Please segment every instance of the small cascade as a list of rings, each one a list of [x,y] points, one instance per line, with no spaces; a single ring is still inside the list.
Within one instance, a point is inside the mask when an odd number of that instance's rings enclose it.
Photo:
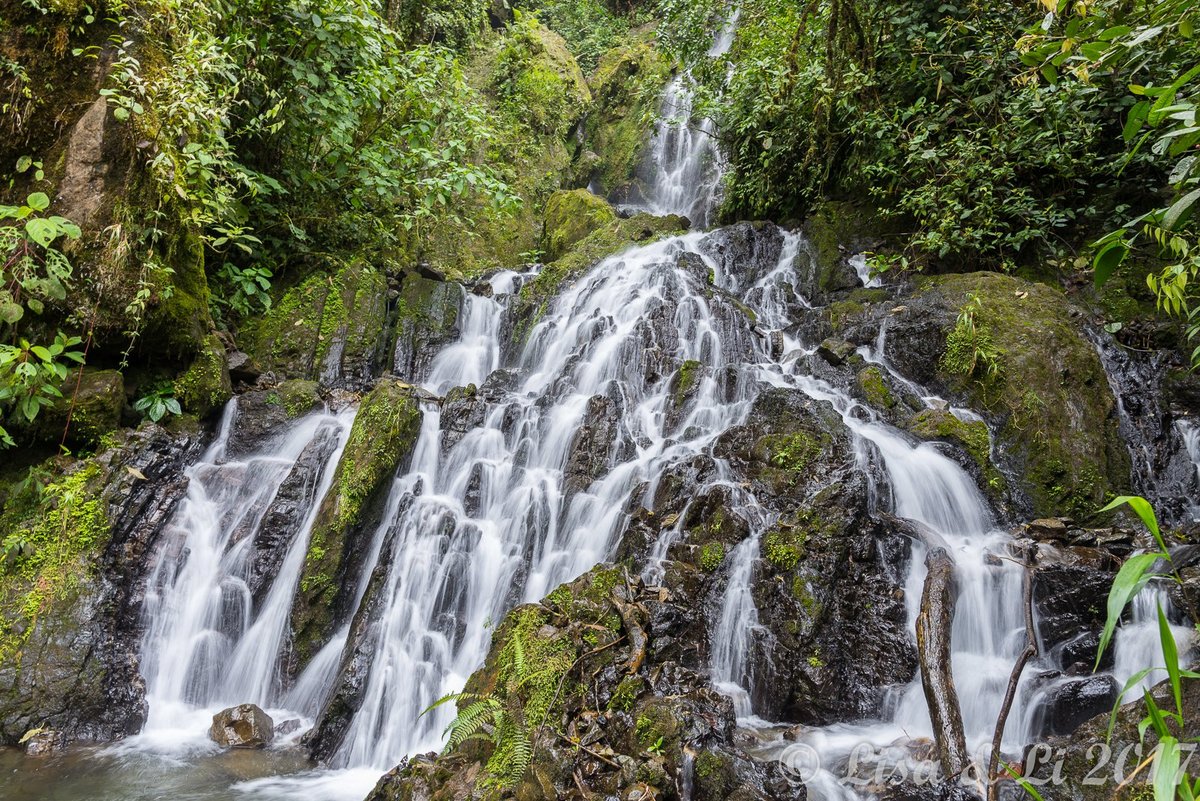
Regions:
[[[310,414],[252,454],[231,457],[227,452],[231,433],[237,424],[238,406],[235,400],[226,409],[216,440],[189,472],[189,492],[165,531],[163,551],[149,579],[145,608],[146,631],[142,651],[150,714],[141,738],[148,741],[203,737],[206,724],[196,725],[224,706],[246,702],[277,708],[285,699],[280,662],[286,641],[291,603],[299,577],[316,508],[332,480],[333,468],[347,439],[352,414]],[[308,695],[289,711],[310,718],[316,714],[315,696]],[[260,537],[277,535],[281,526],[290,526],[286,543],[259,543]],[[299,517],[281,517],[284,506],[298,501]],[[271,552],[283,554],[278,565],[259,562]],[[286,491],[287,501],[276,502]]]
[[[710,224],[712,212],[718,204],[720,185],[725,165],[716,141],[716,125],[708,118],[695,119],[695,86],[691,73],[685,71],[673,79],[665,90],[659,108],[660,120],[652,137],[648,161],[653,171],[653,180],[646,197],[646,209],[657,215],[677,214],[688,217],[697,228],[706,228]],[[716,59],[726,54],[732,45],[741,8],[735,9],[718,33],[706,56]]]

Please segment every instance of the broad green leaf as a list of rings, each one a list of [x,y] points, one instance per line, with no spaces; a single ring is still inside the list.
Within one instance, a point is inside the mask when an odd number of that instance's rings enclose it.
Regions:
[[[0,321],[10,325],[16,323],[23,317],[24,311],[21,305],[10,301],[0,302]]]
[[[1105,284],[1128,255],[1129,250],[1123,241],[1113,241],[1104,246],[1095,256],[1093,262],[1095,287],[1099,289]]]
[[[28,206],[37,211],[42,211],[48,208],[50,204],[48,196],[42,192],[36,192],[29,195],[26,202]]]
[[[48,247],[58,235],[58,229],[53,223],[48,220],[41,218],[33,218],[26,221],[25,225],[25,229],[30,239],[43,247]]]
[[[53,356],[47,348],[36,345],[29,349],[33,354],[43,361],[48,363],[53,361]]]
[[[1169,207],[1163,217],[1162,226],[1168,230],[1175,230],[1179,223],[1187,219],[1193,207],[1200,198],[1200,188],[1186,194]]]
[[[1177,787],[1179,783],[1180,753],[1179,743],[1172,735],[1161,736],[1154,762],[1153,783],[1155,801],[1174,801]]]
[[[1146,573],[1149,569],[1162,555],[1155,553],[1132,556],[1123,564],[1114,580],[1107,602],[1107,617],[1099,644],[1094,670],[1098,669],[1103,654],[1110,642],[1116,627],[1125,608],[1133,597],[1142,590],[1154,575]]]
[[[1139,496],[1119,496],[1099,511],[1102,513],[1113,510],[1122,505],[1128,505],[1136,513],[1153,536],[1162,551],[1162,556],[1169,558],[1169,551],[1161,535],[1153,507],[1148,501]]]
[[[1182,691],[1180,669],[1176,643],[1168,621],[1161,605],[1157,604],[1157,612],[1160,640],[1165,664],[1171,687],[1177,715],[1182,719]]]

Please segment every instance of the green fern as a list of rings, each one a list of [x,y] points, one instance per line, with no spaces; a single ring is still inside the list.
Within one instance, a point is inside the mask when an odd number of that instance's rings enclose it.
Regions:
[[[538,631],[545,621],[544,613],[529,610],[516,616],[511,634],[499,653],[496,691],[486,694],[463,692],[450,694],[431,704],[426,713],[452,700],[459,704],[458,714],[445,729],[446,751],[450,752],[472,741],[491,742],[492,752],[487,762],[488,783],[503,788],[514,788],[522,780],[532,762],[536,732],[543,726],[565,679],[574,663],[574,650],[565,638],[539,638]]]

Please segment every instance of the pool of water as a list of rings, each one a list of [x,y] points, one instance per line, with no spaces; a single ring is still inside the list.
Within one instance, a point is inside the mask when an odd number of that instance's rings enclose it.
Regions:
[[[327,771],[315,769],[303,750],[293,745],[259,750],[240,749],[195,751],[187,754],[154,752],[134,743],[100,747],[77,747],[49,757],[28,757],[16,748],[0,748],[0,801],[298,801],[362,801],[379,778],[379,771]]]

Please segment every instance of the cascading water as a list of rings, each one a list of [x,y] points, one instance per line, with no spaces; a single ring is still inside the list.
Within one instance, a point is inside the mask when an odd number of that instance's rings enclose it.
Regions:
[[[491,278],[492,296],[463,293],[458,339],[435,356],[422,385],[436,396],[473,383],[476,393],[424,404],[421,430],[408,470],[396,476],[353,601],[371,620],[357,641],[347,620],[289,688],[279,667],[311,522],[349,432],[350,413],[310,415],[251,456],[228,457],[227,446],[238,408],[231,403],[215,443],[192,470],[189,496],[176,515],[147,593],[144,666],[151,720],[135,744],[199,742],[214,708],[249,701],[311,720],[337,689],[348,652],[362,654],[361,694],[331,757],[331,772],[242,784],[241,790],[279,797],[361,798],[379,775],[413,752],[439,748],[451,705],[423,714],[436,699],[459,688],[486,657],[492,628],[514,604],[536,600],[612,555],[634,506],[648,504],[667,470],[711,451],[717,436],[744,421],[762,388],[787,387],[834,408],[853,437],[859,466],[868,477],[883,469],[872,496],[888,510],[925,528],[954,558],[960,592],[953,625],[953,664],[969,743],[976,750],[987,744],[1023,632],[1023,569],[1008,556],[1009,535],[996,530],[988,506],[969,474],[932,444],[919,443],[885,423],[878,413],[812,373],[813,346],[788,333],[811,306],[796,290],[803,240],[786,233],[775,266],[752,276],[718,258],[722,233],[679,236],[608,258],[560,295],[532,329],[518,357],[504,364],[509,298],[529,276],[506,271]],[[716,458],[714,475],[696,495],[721,485],[751,532],[726,559],[724,592],[712,624],[710,670],[714,684],[732,698],[741,724],[766,728],[754,715],[751,647],[760,629],[752,589],[763,536],[775,520]],[[693,122],[691,79],[685,73],[668,86],[651,153],[657,179],[646,200],[652,212],[684,214],[707,225],[722,170],[711,121]],[[864,741],[880,750],[933,734],[922,686],[917,680],[893,693],[880,721],[809,729],[800,736],[834,766]],[[272,580],[255,588],[256,540],[265,532],[275,498],[289,481],[303,483],[302,522],[290,531]],[[1133,628],[1116,641],[1117,677],[1138,670],[1156,597],[1139,599]],[[690,359],[707,366],[683,412],[672,407],[671,381]],[[859,352],[931,406],[944,403],[896,372],[885,357],[886,323],[875,346]],[[1023,744],[1036,697],[1021,691],[1004,738],[1007,748]],[[916,544],[905,586],[911,632],[924,580],[923,545]],[[830,772],[809,782],[813,798],[849,798],[854,794]],[[648,578],[684,533],[682,521],[660,535],[646,569]],[[738,16],[735,12],[708,54],[715,59],[730,48]],[[1194,426],[1180,431],[1200,475],[1200,434]],[[468,426],[447,425],[456,404],[473,404]],[[598,445],[580,436],[585,419],[603,431]],[[861,259],[852,262],[865,286],[877,285]],[[765,749],[786,759],[786,743]]]
[[[653,180],[646,197],[648,211],[659,215],[676,214],[686,216],[697,226],[703,228],[709,225],[712,211],[719,199],[719,189],[724,168],[723,157],[716,143],[716,125],[708,118],[695,119],[695,84],[689,71],[674,77],[664,92],[659,109],[660,120],[652,137],[648,161],[653,171]],[[732,45],[740,12],[737,7],[722,27],[707,54],[709,59],[716,59],[727,53]]]
[[[275,708],[285,699],[279,660],[286,640],[292,598],[299,578],[316,507],[332,480],[333,468],[348,436],[351,415],[322,413],[308,416],[251,455],[230,457],[227,448],[237,420],[237,402],[227,406],[216,440],[189,473],[189,492],[167,529],[163,553],[149,579],[146,602],[142,670],[147,682],[149,718],[140,739],[153,743],[192,739],[202,742],[206,722],[213,712],[231,704],[248,702]],[[300,517],[281,550],[276,542],[269,547],[283,554],[282,563],[257,572],[274,574],[256,599],[252,583],[266,583],[264,576],[255,576],[259,537],[281,521],[270,519],[283,486],[300,505]],[[316,707],[291,707],[292,716],[313,717]]]

